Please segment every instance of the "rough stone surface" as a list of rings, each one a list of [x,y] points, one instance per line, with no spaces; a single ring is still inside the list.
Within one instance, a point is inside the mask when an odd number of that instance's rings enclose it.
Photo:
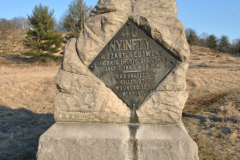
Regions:
[[[123,123],[130,122],[131,113],[131,109],[124,103],[108,88],[103,84],[104,83],[92,74],[88,76],[75,74],[61,70],[59,70],[55,82],[58,86],[60,92],[59,92],[55,98],[54,104],[55,110],[54,116],[56,121],[60,121],[64,122],[68,121],[73,122],[104,122]]]
[[[173,125],[138,125],[116,124],[99,124],[63,123],[56,123],[40,137],[38,151],[38,160],[53,160],[57,159],[62,160],[68,159],[69,160],[135,160],[133,159],[144,160],[148,159],[155,160],[198,160],[198,149],[196,144],[190,137],[186,131],[182,123],[180,123]]]
[[[78,54],[80,58],[85,65],[89,65],[103,48],[107,42],[111,39],[127,20],[127,19],[131,19],[135,24],[141,28],[152,38],[175,57],[177,59],[181,61],[187,61],[190,53],[188,44],[186,40],[185,30],[183,25],[181,21],[176,18],[177,10],[176,4],[175,0],[153,0],[149,1],[145,0],[100,0],[97,5],[93,10],[91,14],[92,16],[85,24],[85,29],[81,31],[77,41],[77,46]]]
[[[186,40],[186,38],[184,26],[180,20],[175,17],[164,16],[156,17],[149,15],[150,16],[146,16],[134,17],[132,18],[135,23],[138,23],[140,28],[141,28],[151,37],[159,44],[164,48],[177,59],[180,61],[187,61],[189,58],[190,53],[189,46]]]
[[[121,123],[129,123],[131,118],[132,110],[108,88],[96,77],[93,74],[88,76],[75,74],[61,70],[59,70],[55,82],[58,86],[60,92],[56,96],[54,104],[55,110],[54,117],[57,122],[98,122]],[[189,94],[185,91],[158,91],[156,90],[143,102],[137,111],[139,118],[139,123],[156,123],[160,124],[173,123],[178,123],[181,119],[182,110]],[[171,74],[170,78],[174,80],[175,73],[177,77],[178,70],[184,70],[183,68],[187,66],[187,64],[177,67],[176,72]],[[162,82],[168,85],[165,86],[171,85],[171,80],[170,83]]]
[[[188,92],[186,91],[166,91],[164,92],[159,91],[153,92],[152,93],[143,103],[138,109],[137,112],[139,123],[147,124],[145,123],[162,124],[166,124],[177,123],[181,121],[182,111],[187,100],[188,96]]]
[[[156,88],[155,90],[158,91],[185,91],[186,89],[186,74],[189,64],[187,62],[183,62],[183,63],[178,64],[166,77]]]
[[[95,16],[101,14],[113,12],[122,12],[130,14],[141,15],[146,15],[146,14],[150,15],[159,16],[164,15],[176,17],[178,11],[177,9],[177,5],[175,0],[99,0],[98,3],[91,13],[91,16]]]
[[[90,74],[90,72],[87,67],[88,66],[85,66],[79,58],[76,49],[76,38],[73,38],[69,40],[65,46],[63,59],[62,68],[64,70],[69,72],[78,74],[82,75],[86,75]]]

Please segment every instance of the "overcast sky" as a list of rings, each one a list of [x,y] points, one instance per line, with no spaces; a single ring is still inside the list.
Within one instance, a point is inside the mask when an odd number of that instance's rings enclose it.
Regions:
[[[178,7],[178,17],[183,23],[186,28],[190,28],[195,29],[198,35],[200,35],[204,32],[216,35],[219,39],[223,35],[228,36],[230,40],[240,38],[240,0],[176,0]],[[55,10],[55,14],[54,14],[57,19],[68,9],[68,4],[73,0],[0,0],[0,18],[10,19],[14,17],[21,16],[26,17],[27,14],[30,15],[35,5],[41,4],[49,6],[49,8]],[[98,0],[84,0],[89,5],[95,6]]]

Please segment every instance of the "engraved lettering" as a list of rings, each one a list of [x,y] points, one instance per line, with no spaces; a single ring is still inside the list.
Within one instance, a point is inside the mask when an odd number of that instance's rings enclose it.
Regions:
[[[100,59],[105,59],[105,55],[103,53],[100,57]]]
[[[132,50],[132,41],[131,40],[127,41],[129,40],[125,40],[126,48],[124,49],[129,50],[127,49]]]
[[[115,42],[110,42],[110,51],[115,51],[116,47]]]
[[[143,42],[142,44],[143,40],[144,39],[140,39],[140,49],[142,49],[142,48]]]
[[[136,41],[138,41],[138,39],[133,39],[132,42],[132,49],[134,50],[136,45]]]
[[[122,58],[122,54],[120,52],[118,55],[118,58]]]
[[[122,34],[122,37],[126,37],[124,36],[128,37],[129,36],[128,27],[127,26],[125,30]]]
[[[138,57],[141,57],[142,56],[142,52],[138,52]]]
[[[125,53],[122,53],[122,58],[126,58],[124,57],[125,55]]]
[[[114,41],[116,42],[118,47],[117,51],[120,51],[121,50],[122,40],[118,41]]]
[[[137,30],[134,26],[131,30],[132,30],[132,37],[137,37]]]
[[[126,45],[124,39],[122,42],[122,50],[126,50]]]
[[[150,51],[146,51],[146,57],[149,57],[151,52]]]
[[[132,54],[132,52],[129,53],[129,54],[131,58],[133,57]]]
[[[106,54],[106,59],[109,59],[110,57],[110,55],[108,54]]]
[[[114,59],[114,55],[115,54],[111,53],[111,59]]]
[[[137,52],[134,52],[134,56],[136,59],[137,55]]]
[[[149,49],[149,45],[150,37],[147,41],[147,39],[144,39],[145,43],[146,43],[147,49]]]

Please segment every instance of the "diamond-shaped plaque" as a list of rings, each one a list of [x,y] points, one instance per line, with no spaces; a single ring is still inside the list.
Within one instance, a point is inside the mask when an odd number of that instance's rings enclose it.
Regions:
[[[148,96],[153,90],[161,81],[172,69],[176,64],[177,60],[173,57],[158,44],[152,39],[143,31],[130,20],[128,20],[111,40],[107,44],[88,67],[94,74],[104,82],[106,86],[110,88],[121,100],[127,104],[131,109],[136,110],[139,106]]]

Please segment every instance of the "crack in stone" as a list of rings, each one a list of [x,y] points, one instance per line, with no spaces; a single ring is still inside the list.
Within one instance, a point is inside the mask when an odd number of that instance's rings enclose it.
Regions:
[[[80,74],[78,73],[65,70],[62,68],[60,68],[61,70],[68,73],[77,75],[86,76],[90,77],[91,75],[84,74]]]
[[[136,138],[136,134],[138,129],[139,129],[140,126],[137,124],[129,124],[130,138],[130,144],[132,148],[132,159],[134,160],[138,160],[138,142]],[[137,123],[139,122],[137,112],[136,114],[136,109],[132,111],[131,119],[130,123]]]

